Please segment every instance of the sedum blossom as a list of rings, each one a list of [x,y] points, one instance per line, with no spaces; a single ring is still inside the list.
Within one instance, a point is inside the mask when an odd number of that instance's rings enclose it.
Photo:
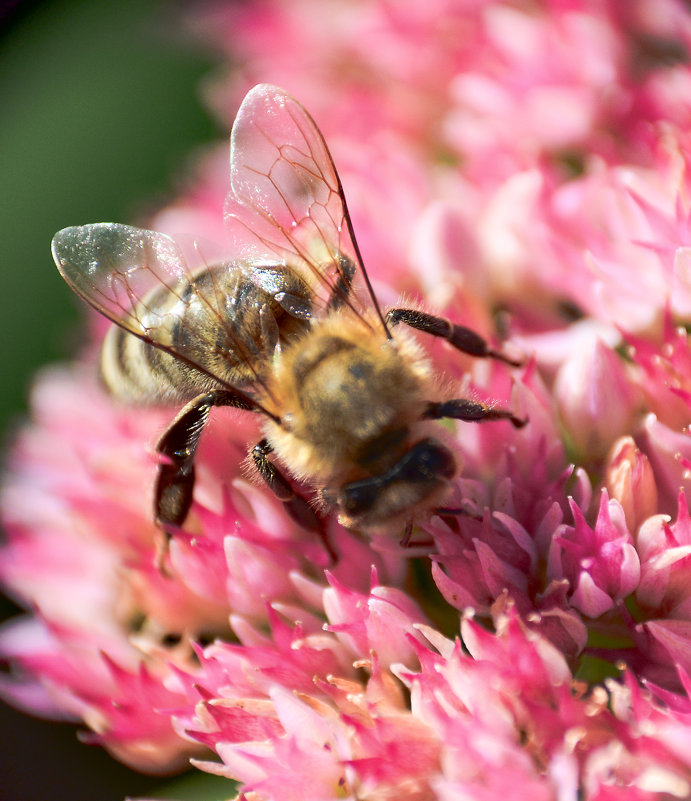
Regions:
[[[442,314],[496,342],[522,366],[470,359],[439,341],[419,340],[452,393],[510,409],[528,425],[449,423],[447,432],[462,469],[444,511],[417,525],[408,546],[392,535],[363,536],[328,517],[325,543],[292,521],[247,465],[247,446],[259,439],[256,419],[241,410],[215,409],[199,448],[194,502],[189,517],[172,538],[165,572],[156,565],[161,539],[151,515],[156,443],[177,409],[125,407],[107,396],[96,380],[97,347],[105,326],[92,320],[89,345],[73,362],[44,371],[33,386],[31,418],[9,449],[1,494],[6,541],[0,552],[0,579],[27,613],[0,630],[0,650],[11,669],[0,680],[5,699],[39,715],[82,722],[86,737],[137,769],[165,774],[189,766],[228,778],[228,795],[247,801],[366,799],[596,801],[682,799],[691,796],[691,576],[691,439],[689,164],[691,10],[681,0],[580,2],[495,0],[231,2],[193,4],[189,20],[201,37],[224,52],[228,68],[204,89],[210,107],[229,126],[244,91],[257,81],[280,83],[313,113],[334,154],[371,282],[383,307],[403,302]],[[227,151],[221,145],[200,158],[182,193],[146,223],[161,232],[222,243]]]

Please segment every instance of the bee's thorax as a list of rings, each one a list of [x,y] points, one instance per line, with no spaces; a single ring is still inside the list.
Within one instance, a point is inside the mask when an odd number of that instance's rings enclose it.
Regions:
[[[412,350],[408,341],[388,340],[382,335],[364,336],[360,325],[345,325],[340,316],[319,324],[292,349],[287,351],[277,372],[275,384],[283,405],[290,415],[290,431],[273,429],[269,434],[278,452],[301,472],[332,480],[334,476],[366,474],[388,468],[405,452],[412,429],[421,416],[429,375],[427,363]]]

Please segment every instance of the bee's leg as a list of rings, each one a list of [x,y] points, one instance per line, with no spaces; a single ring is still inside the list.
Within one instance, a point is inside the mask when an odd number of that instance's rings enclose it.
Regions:
[[[335,284],[327,305],[327,311],[335,310],[342,307],[346,302],[350,294],[353,278],[355,274],[355,264],[347,257],[342,255],[339,260],[338,268],[339,272],[339,276]]]
[[[413,522],[409,520],[406,524],[404,532],[401,538],[399,543],[401,547],[407,547],[409,546],[413,531]]]
[[[249,410],[254,408],[247,397],[228,390],[216,390],[198,396],[188,403],[179,413],[158,442],[156,451],[167,459],[159,464],[155,488],[154,510],[157,522],[165,529],[166,524],[176,526],[181,525],[187,516],[192,500],[195,477],[194,459],[200,439],[211,410],[215,406],[228,406]]]
[[[436,316],[414,309],[392,308],[387,312],[386,322],[392,326],[402,323],[428,334],[446,339],[451,345],[463,352],[476,357],[497,359],[515,367],[521,366],[521,362],[513,360],[501,353],[492,349],[483,337],[467,327],[454,324],[445,318]]]
[[[465,399],[452,399],[447,401],[437,402],[429,402],[423,416],[427,419],[434,419],[451,418],[473,422],[481,422],[506,419],[510,421],[515,428],[521,428],[527,424],[527,419],[517,417],[508,410],[489,406],[481,402]]]
[[[458,523],[458,518],[464,518],[480,522],[484,521],[482,515],[477,515],[462,507],[439,507],[434,510],[434,514],[438,515],[446,524],[452,530],[456,533],[460,533],[461,530]]]
[[[288,514],[298,525],[316,532],[320,537],[333,562],[337,561],[336,555],[327,539],[323,521],[309,501],[295,491],[284,475],[274,463],[269,460],[268,456],[273,450],[268,440],[264,438],[254,446],[251,452],[252,458],[259,473],[271,492],[283,503]]]

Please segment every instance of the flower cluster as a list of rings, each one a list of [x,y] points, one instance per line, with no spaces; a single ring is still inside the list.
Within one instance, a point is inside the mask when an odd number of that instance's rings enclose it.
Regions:
[[[251,414],[219,408],[200,446],[193,512],[171,543],[167,571],[155,566],[159,535],[149,512],[156,464],[152,446],[176,410],[120,407],[96,385],[93,348],[76,363],[44,373],[33,390],[33,419],[14,444],[2,490],[3,522],[9,537],[0,554],[0,578],[32,612],[0,632],[0,648],[14,668],[0,686],[7,699],[38,714],[81,720],[116,757],[142,770],[166,772],[188,764],[239,781],[246,801],[282,799],[526,799],[542,801],[688,798],[691,794],[691,344],[687,328],[691,319],[691,10],[682,0],[517,0],[363,0],[218,2],[195,7],[195,30],[226,53],[233,68],[206,87],[209,104],[229,126],[243,92],[260,80],[284,86],[311,111],[328,141],[344,185],[356,234],[376,293],[385,307],[404,296],[504,344],[523,366],[466,358],[439,342],[426,343],[433,362],[458,394],[512,408],[528,425],[456,423],[449,432],[464,468],[448,505],[464,513],[433,516],[404,547],[392,536],[365,537],[330,520],[327,535],[338,559],[313,534],[290,521],[279,502],[250,476],[244,456],[258,434]],[[226,148],[203,158],[183,195],[148,222],[149,228],[221,240]]]

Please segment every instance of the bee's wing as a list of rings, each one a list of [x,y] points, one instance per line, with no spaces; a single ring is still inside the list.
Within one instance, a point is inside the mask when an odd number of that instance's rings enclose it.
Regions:
[[[208,281],[201,287],[176,242],[164,234],[115,223],[98,223],[65,228],[56,234],[52,243],[53,258],[62,276],[75,293],[112,321],[131,333],[223,383],[223,378],[211,373],[200,364],[199,353],[210,352],[251,365],[253,354],[247,352],[249,344],[240,338],[227,312],[235,304],[231,280]],[[185,311],[196,306],[203,311],[216,325],[201,326],[193,324],[193,317]],[[220,269],[230,271],[235,265],[227,264]]]
[[[352,230],[342,186],[326,143],[314,120],[299,102],[279,88],[261,83],[248,93],[240,106],[231,134],[231,189],[226,201],[226,218],[236,249],[252,260],[277,260],[298,271],[313,289],[316,305],[324,307],[340,292],[339,305],[346,305],[361,314],[364,304],[374,307],[385,330],[385,325],[361,258]],[[355,276],[344,275],[342,258],[345,254],[355,268]],[[353,281],[352,291],[346,292],[343,286]]]

